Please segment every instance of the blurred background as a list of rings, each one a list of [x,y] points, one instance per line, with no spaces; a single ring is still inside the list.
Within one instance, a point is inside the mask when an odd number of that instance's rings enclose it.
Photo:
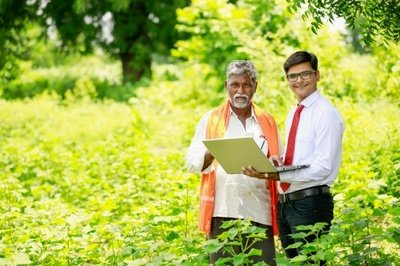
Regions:
[[[207,251],[204,247],[205,237],[197,231],[199,176],[187,173],[184,167],[184,157],[198,121],[205,112],[226,99],[223,83],[227,64],[234,59],[251,59],[259,71],[259,87],[254,101],[275,117],[283,140],[285,116],[296,100],[288,87],[282,66],[287,56],[298,50],[307,50],[316,54],[320,62],[321,81],[318,88],[340,111],[346,123],[343,160],[339,177],[333,188],[336,204],[334,224],[330,236],[318,246],[319,254],[331,265],[400,265],[400,209],[398,199],[400,195],[400,91],[400,5],[398,1],[236,0],[173,0],[167,1],[145,0],[74,0],[68,1],[46,0],[0,0],[0,265],[207,265]],[[296,265],[285,259],[277,241],[279,265]]]

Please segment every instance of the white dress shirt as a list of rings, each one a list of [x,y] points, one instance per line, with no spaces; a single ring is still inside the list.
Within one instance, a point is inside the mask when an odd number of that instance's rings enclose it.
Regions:
[[[253,221],[266,225],[271,225],[270,204],[270,192],[266,188],[266,181],[240,174],[227,174],[219,164],[216,170],[216,191],[213,217],[238,218],[249,218]],[[186,166],[189,171],[195,173],[200,173],[204,162],[204,155],[207,149],[202,142],[206,137],[206,129],[211,110],[203,116],[198,125],[194,136],[188,150],[186,158]],[[256,142],[262,149],[265,154],[268,149],[268,142],[266,141],[263,146],[264,139],[260,137],[262,131],[253,111],[251,116],[246,121],[246,126],[245,128],[233,111],[231,111],[228,127],[224,136],[226,138],[244,136],[252,136]],[[207,169],[203,170],[204,174],[214,170],[212,163]]]
[[[288,172],[280,173],[280,180],[291,184],[286,193],[292,192],[306,188],[322,185],[326,185],[331,186],[334,181],[337,177],[342,157],[342,140],[344,129],[344,123],[340,114],[327,100],[322,97],[318,91],[315,91],[300,103],[305,106],[301,113],[300,119],[297,131],[293,161],[293,165],[302,164],[310,164],[309,168],[302,169]],[[289,113],[286,120],[286,139],[288,139],[289,132],[296,107],[294,107]],[[278,184],[279,193],[283,192]]]

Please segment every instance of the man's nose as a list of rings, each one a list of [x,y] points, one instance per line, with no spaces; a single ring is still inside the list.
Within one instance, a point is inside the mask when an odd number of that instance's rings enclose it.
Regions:
[[[244,94],[245,90],[245,86],[242,84],[241,83],[238,87],[238,88],[237,92],[241,94]]]

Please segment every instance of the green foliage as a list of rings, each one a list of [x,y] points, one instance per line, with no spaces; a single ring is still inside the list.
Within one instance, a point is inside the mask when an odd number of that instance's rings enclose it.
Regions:
[[[11,1],[5,0],[0,6],[0,14],[2,18],[0,22],[1,27],[0,44],[5,44],[6,54],[0,54],[0,61],[6,56],[14,57],[19,53],[14,47],[21,47],[25,44],[20,40],[24,35],[25,24],[29,19],[32,23],[36,23],[42,26],[41,36],[46,39],[51,31],[50,36],[56,36],[61,43],[60,47],[65,51],[70,50],[82,53],[91,53],[95,47],[101,47],[110,55],[114,56],[121,61],[123,82],[137,82],[143,77],[150,77],[151,65],[154,55],[167,56],[179,35],[174,29],[176,18],[175,10],[188,4],[188,0],[177,0],[166,3],[153,0],[149,1],[136,0],[116,1],[83,0],[67,1]],[[9,59],[0,62],[0,69],[7,72],[11,69],[6,68],[5,64]]]
[[[0,219],[1,237],[0,252],[8,265],[19,254],[30,259],[35,264],[63,265],[67,264],[78,265],[86,263],[107,264],[131,263],[137,260],[148,262],[169,264],[178,261],[202,261],[200,240],[193,228],[196,222],[192,209],[196,204],[196,195],[190,192],[196,189],[197,182],[182,169],[182,157],[174,152],[160,154],[149,149],[149,142],[142,141],[148,139],[151,128],[135,107],[109,102],[98,104],[80,100],[63,107],[43,96],[33,101],[12,103],[1,102],[1,127],[4,132],[0,142],[2,149],[0,164],[4,170],[1,175],[3,193],[0,197],[3,215]]]
[[[144,81],[135,85],[127,84],[121,84],[119,80],[120,72],[117,64],[113,62],[106,66],[103,65],[106,59],[103,54],[95,56],[88,56],[78,59],[69,58],[64,64],[51,67],[50,68],[37,66],[38,61],[25,61],[19,63],[21,73],[19,77],[5,84],[1,87],[2,98],[8,99],[31,98],[37,95],[44,94],[50,94],[54,95],[62,101],[72,98],[79,98],[86,97],[94,100],[113,99],[117,101],[126,101],[135,94],[135,89],[143,84]]]
[[[398,233],[400,226],[397,216],[400,210],[397,197],[398,185],[393,181],[399,179],[398,166],[398,160],[391,159],[399,156],[399,139],[398,135],[399,125],[394,122],[400,115],[398,106],[378,101],[369,105],[359,103],[356,109],[350,102],[343,102],[339,107],[347,121],[344,145],[343,162],[339,179],[335,187],[336,215],[329,240],[334,246],[337,253],[333,261],[337,263],[345,260],[347,265],[386,265],[391,263],[395,265],[399,263],[399,257],[393,254],[399,254],[399,243]],[[370,127],[372,120],[375,128],[365,135],[365,129]]]
[[[196,1],[190,6],[177,11],[179,24],[177,26],[178,30],[190,34],[190,39],[178,41],[176,45],[177,48],[173,51],[173,56],[184,58],[190,61],[206,63],[213,66],[221,77],[225,71],[225,66],[231,61],[238,58],[247,59],[257,59],[262,60],[270,56],[274,57],[274,53],[280,53],[279,47],[282,42],[291,41],[291,38],[288,32],[284,33],[281,29],[287,24],[287,14],[281,5],[277,5],[272,1],[263,2],[253,1],[238,1],[234,4],[225,0],[211,1],[202,0]]]
[[[392,43],[388,47],[387,49],[383,48],[378,48],[374,50],[374,54],[375,58],[378,58],[377,63],[377,73],[375,73],[375,77],[377,77],[377,87],[380,92],[381,90],[381,96],[385,96],[390,98],[396,101],[399,99],[399,95],[398,90],[400,86],[400,46]]]
[[[326,223],[317,223],[314,225],[301,225],[297,227],[298,233],[292,234],[293,238],[296,242],[286,248],[299,248],[300,252],[298,256],[294,258],[289,260],[291,264],[296,265],[304,265],[304,263],[314,265],[320,265],[324,261],[333,261],[335,256],[335,252],[333,246],[330,242],[331,237],[321,233],[326,233],[325,230]],[[311,237],[315,241],[307,241]]]
[[[26,47],[27,40],[23,33],[24,33],[27,23],[29,26],[29,21],[34,15],[33,8],[22,3],[24,1],[2,0],[0,3],[0,77],[0,96],[2,91],[1,89],[2,85],[14,79],[19,75],[18,60],[23,55],[26,50],[25,45]]]
[[[302,16],[306,19],[312,18],[311,29],[315,34],[326,21],[333,22],[336,17],[344,18],[349,28],[358,28],[361,32],[362,40],[367,44],[377,43],[380,44],[385,43],[387,44],[392,41],[396,42],[400,41],[400,30],[398,26],[400,23],[400,3],[396,0],[383,0],[379,1],[371,0],[360,1],[356,0],[338,0],[334,1],[304,0],[286,0],[289,4],[288,9],[293,12],[297,12],[306,9]]]
[[[255,264],[252,257],[261,255],[261,250],[253,248],[254,244],[265,239],[266,239],[265,229],[252,225],[250,220],[247,219],[243,220],[224,221],[220,228],[229,229],[217,237],[217,239],[207,240],[205,250],[209,253],[214,253],[218,251],[222,251],[230,256],[223,258],[219,258],[216,263],[216,265],[224,265],[228,264],[239,265],[265,265],[265,263],[259,263]]]
[[[281,258],[277,260],[279,264],[286,265],[288,264],[293,265],[320,265],[321,261],[325,261],[333,265],[397,265],[399,261],[399,257],[393,254],[393,248],[398,251],[399,240],[394,240],[393,235],[397,235],[400,227],[399,221],[394,221],[394,226],[389,226],[388,230],[383,229],[375,224],[377,216],[381,216],[375,214],[374,218],[366,217],[364,213],[358,209],[353,208],[343,209],[339,215],[334,221],[329,234],[320,234],[324,229],[325,223],[318,223],[314,225],[302,226],[297,227],[298,233],[291,235],[296,242],[287,248],[300,248],[300,254],[296,257],[292,259]],[[307,238],[311,236],[315,237],[314,242],[308,242]],[[385,248],[388,244],[390,248]]]

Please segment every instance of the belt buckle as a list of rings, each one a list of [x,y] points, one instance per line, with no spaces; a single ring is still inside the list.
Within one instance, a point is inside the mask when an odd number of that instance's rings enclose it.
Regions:
[[[282,202],[280,203],[286,203],[288,199],[286,194],[284,193],[280,195],[282,196]]]

